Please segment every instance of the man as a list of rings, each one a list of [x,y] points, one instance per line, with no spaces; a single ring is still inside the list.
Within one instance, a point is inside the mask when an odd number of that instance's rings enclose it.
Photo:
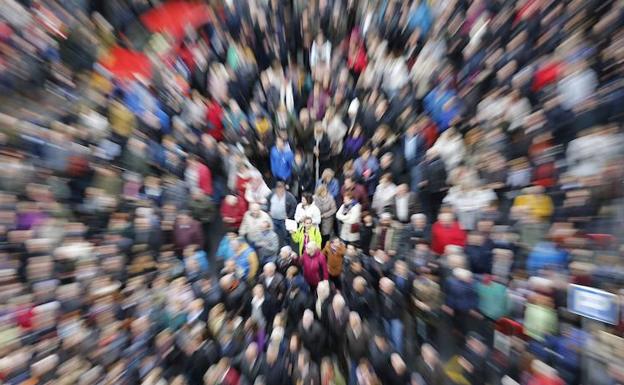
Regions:
[[[437,217],[440,208],[443,200],[448,190],[447,181],[447,175],[445,163],[440,156],[437,149],[432,148],[427,151],[425,159],[422,164],[422,181],[418,184],[421,189],[420,194],[423,208],[428,217],[432,219]]]
[[[468,270],[460,268],[454,268],[451,276],[447,278],[446,283],[444,287],[445,291],[446,304],[442,306],[442,309],[452,320],[454,328],[458,330],[464,335],[474,326],[473,320],[481,318],[481,316],[478,312],[478,295],[473,283],[472,273]]]
[[[259,277],[259,281],[264,287],[267,293],[273,297],[278,303],[280,306],[284,298],[286,291],[286,287],[285,280],[282,274],[276,271],[276,266],[274,262],[270,262],[263,266],[263,273]]]
[[[343,261],[346,249],[346,247],[342,241],[337,237],[333,237],[330,241],[328,241],[322,251],[327,260],[329,279],[339,291],[341,287],[341,278],[343,267]]]
[[[241,223],[238,234],[243,237],[248,236],[255,231],[260,231],[263,227],[264,223],[268,222],[272,230],[272,219],[266,212],[262,211],[260,205],[256,203],[251,203],[249,209],[245,214]]]
[[[235,314],[239,314],[244,313],[246,307],[249,302],[249,290],[247,285],[245,282],[238,279],[235,274],[226,274],[221,278],[219,282],[223,295],[223,304],[226,310]]]
[[[233,253],[232,260],[234,261],[240,277],[250,282],[254,280],[259,267],[259,263],[257,255],[254,249],[245,242],[242,238],[235,237],[230,240],[230,247]]]
[[[403,239],[402,241],[403,251],[414,250],[418,244],[430,241],[430,228],[428,224],[426,215],[422,213],[416,213],[411,216],[410,223],[403,229]]]
[[[457,221],[452,213],[446,212],[439,214],[437,222],[433,224],[431,232],[432,241],[431,244],[431,248],[434,253],[440,255],[445,251],[446,246],[451,245],[464,246],[466,242],[466,234]]]
[[[287,243],[288,236],[285,225],[285,220],[294,217],[295,212],[297,205],[297,201],[293,194],[286,190],[284,181],[278,181],[272,194],[267,198],[268,208],[268,212],[272,219],[274,229],[278,236],[281,246]]]
[[[187,160],[187,167],[185,173],[185,180],[191,192],[200,192],[209,196],[213,194],[212,179],[212,175],[210,169],[200,161],[198,157],[191,154]]]
[[[362,322],[360,315],[356,311],[351,311],[349,315],[349,323],[346,329],[346,351],[349,361],[349,385],[357,385],[356,369],[360,361],[368,356],[368,348],[370,343],[371,337],[369,329]]]
[[[410,181],[413,191],[418,191],[419,185],[422,179],[422,169],[421,162],[426,150],[426,141],[421,133],[422,121],[413,123],[409,126],[405,133],[402,144],[403,155],[405,170],[410,176]]]
[[[369,201],[368,194],[365,187],[357,183],[353,177],[346,177],[342,188],[340,192],[342,197],[344,197],[346,193],[350,193],[353,198],[361,204],[363,210],[368,209],[369,205]]]
[[[325,332],[319,321],[315,320],[312,310],[306,308],[298,328],[298,333],[301,339],[304,348],[309,351],[312,359],[316,362],[320,362],[322,349],[325,343]]]
[[[292,175],[292,166],[294,159],[293,153],[288,144],[282,138],[277,136],[275,145],[271,150],[270,157],[271,172],[276,181],[281,181],[288,182]]]
[[[253,231],[247,235],[249,239],[256,251],[260,260],[263,265],[269,261],[276,259],[279,248],[279,239],[276,233],[271,228],[272,222],[265,220],[258,231]]]
[[[311,360],[311,354],[307,350],[303,349],[298,355],[297,365],[293,372],[292,377],[294,384],[303,385],[321,385],[321,380],[319,366],[315,362]]]
[[[444,369],[440,362],[438,353],[430,344],[426,343],[421,346],[421,356],[417,359],[416,368],[417,372],[421,375],[427,385],[445,385]]]
[[[285,385],[288,377],[285,359],[280,357],[280,346],[275,343],[270,343],[267,349],[264,359],[262,370],[266,385]]]
[[[401,353],[403,345],[403,324],[401,320],[405,302],[401,294],[395,288],[395,283],[387,277],[382,277],[379,283],[380,291],[380,312],[386,333],[389,337],[395,350]]]
[[[220,210],[221,217],[224,224],[226,230],[236,232],[239,228],[242,222],[244,216],[246,212],[246,201],[242,198],[235,195],[227,195],[223,201]]]
[[[178,255],[182,255],[183,250],[191,244],[204,246],[204,239],[201,225],[189,215],[188,211],[183,211],[178,214],[173,231],[173,238],[175,250]]]
[[[375,292],[369,285],[365,278],[358,276],[353,279],[351,287],[346,288],[346,294],[348,297],[350,309],[357,313],[361,317],[369,322],[369,324],[376,322],[377,316],[376,312],[377,310],[377,302]]]
[[[396,188],[394,197],[390,206],[391,213],[398,221],[404,224],[408,223],[413,215],[420,209],[420,205],[416,193],[409,191],[409,188],[407,184],[401,184]]]
[[[373,255],[378,250],[382,250],[386,252],[391,256],[395,255],[399,246],[402,234],[401,230],[394,226],[393,223],[391,214],[387,213],[381,213],[379,222],[374,231],[371,244],[370,254]]]

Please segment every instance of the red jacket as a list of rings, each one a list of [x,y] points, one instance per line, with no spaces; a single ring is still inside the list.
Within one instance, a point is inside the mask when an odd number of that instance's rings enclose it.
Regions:
[[[306,281],[312,288],[316,288],[320,281],[328,279],[328,269],[326,259],[319,249],[313,256],[308,255],[307,251],[304,251],[301,259],[301,263],[303,268],[303,275]]]
[[[207,103],[206,115],[206,119],[208,123],[209,129],[205,132],[218,141],[222,141],[224,128],[223,127],[223,110],[221,106],[215,101],[211,101]]]
[[[198,171],[198,187],[207,195],[212,195],[213,191],[212,181],[212,177],[210,169],[206,165],[199,163],[197,173]]]
[[[231,205],[227,204],[226,200],[223,200],[220,210],[221,216],[223,218],[225,217],[234,218],[235,222],[231,224],[229,223],[224,223],[226,227],[230,230],[238,230],[242,221],[244,215],[247,210],[247,203],[245,199],[241,197],[239,197],[237,205]]]
[[[449,245],[465,246],[466,240],[466,234],[457,221],[456,221],[449,227],[445,227],[438,221],[432,225],[432,240],[431,247],[432,251],[438,254],[443,254],[445,247]]]

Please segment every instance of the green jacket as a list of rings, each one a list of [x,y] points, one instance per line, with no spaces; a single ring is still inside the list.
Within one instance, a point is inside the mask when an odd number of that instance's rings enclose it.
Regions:
[[[507,290],[506,286],[496,282],[491,282],[490,284],[486,285],[482,283],[477,283],[477,291],[479,298],[479,309],[481,313],[492,320],[496,320],[507,315],[508,313],[508,303]]]
[[[558,319],[556,311],[554,309],[535,304],[527,304],[524,317],[524,329],[526,335],[538,341],[543,341],[545,336],[549,334],[553,334],[557,332],[558,324]]]
[[[304,243],[304,226],[300,225],[297,231],[293,232],[291,236],[294,242],[298,243],[299,255],[302,255]],[[317,226],[312,226],[309,230],[309,240],[314,241],[320,249],[322,246],[322,236],[320,230]]]
[[[212,201],[211,198],[206,196],[198,199],[192,199],[189,203],[189,208],[194,218],[202,223],[210,223],[213,219],[216,210],[215,205]]]

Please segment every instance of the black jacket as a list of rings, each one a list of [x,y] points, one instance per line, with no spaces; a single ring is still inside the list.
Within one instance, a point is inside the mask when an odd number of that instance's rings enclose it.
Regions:
[[[363,358],[367,357],[369,352],[369,346],[371,339],[371,335],[369,329],[363,325],[361,331],[357,337],[351,327],[347,328],[346,333],[346,351],[350,359],[356,362],[358,362]]]
[[[288,218],[293,218],[296,210],[297,205],[297,201],[293,194],[286,190],[285,195],[286,214]],[[273,192],[268,196],[267,201],[268,206],[267,209],[267,213],[270,213],[271,209],[271,200],[274,194],[274,192]]]
[[[298,329],[298,333],[301,339],[303,346],[310,352],[310,356],[313,361],[320,362],[322,350],[326,340],[326,333],[325,331],[319,322],[315,320],[312,324],[308,329],[304,329],[303,324],[300,322]]]
[[[447,188],[447,182],[446,184],[447,175],[444,162],[440,157],[436,156],[435,158],[428,160],[423,163],[423,180],[429,182],[424,186],[424,190],[430,193],[435,193],[443,191]]]
[[[265,290],[276,302],[280,307],[284,300],[286,292],[286,283],[285,279],[281,273],[276,272],[270,284],[268,286],[266,283],[266,278],[264,273],[259,276],[258,282],[264,286]]]
[[[379,301],[380,303],[380,315],[385,319],[397,319],[401,318],[404,307],[405,302],[403,297],[396,287],[395,290],[390,294],[388,294],[381,292]]]
[[[284,359],[278,358],[274,364],[270,364],[264,360],[262,368],[262,373],[264,377],[266,385],[285,385],[289,384],[288,380],[289,380],[287,373],[286,363]]]

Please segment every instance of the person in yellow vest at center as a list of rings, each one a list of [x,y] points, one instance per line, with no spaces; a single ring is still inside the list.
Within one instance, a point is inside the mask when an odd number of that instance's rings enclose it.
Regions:
[[[292,240],[298,244],[299,255],[301,255],[307,244],[311,241],[318,245],[322,244],[322,238],[320,230],[318,226],[313,224],[311,217],[306,217],[299,226],[297,230],[291,232]]]

